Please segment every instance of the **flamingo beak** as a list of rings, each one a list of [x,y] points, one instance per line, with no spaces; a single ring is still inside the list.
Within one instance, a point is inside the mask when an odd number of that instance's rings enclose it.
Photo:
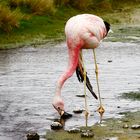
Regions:
[[[53,105],[53,106],[58,112],[62,120],[63,119],[67,119],[72,117],[72,114],[70,114],[66,112],[59,107],[57,107]]]
[[[72,114],[70,114],[64,111],[62,115],[61,114],[61,119],[68,119],[72,117]]]
[[[53,105],[53,107],[57,110],[61,117],[62,112],[63,113],[62,109],[59,108],[61,107],[57,107]]]

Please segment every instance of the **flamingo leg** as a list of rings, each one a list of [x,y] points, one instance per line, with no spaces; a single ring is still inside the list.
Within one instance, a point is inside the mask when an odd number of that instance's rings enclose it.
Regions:
[[[100,93],[99,80],[98,75],[99,71],[98,73],[98,67],[96,59],[95,49],[93,49],[93,50],[94,57],[95,67],[96,81],[98,90],[99,100],[100,105],[97,111],[99,112],[100,116],[100,122],[101,124],[103,113],[105,112],[105,108],[104,110],[101,99]]]
[[[84,64],[82,51],[81,50],[80,55],[81,58],[84,71],[84,87],[85,101],[85,116],[86,124],[86,128],[88,125],[88,118],[89,112],[88,111],[87,102],[86,89],[86,69]]]

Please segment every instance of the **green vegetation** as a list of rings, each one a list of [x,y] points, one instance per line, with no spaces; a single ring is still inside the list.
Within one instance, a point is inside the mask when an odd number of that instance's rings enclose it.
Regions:
[[[27,8],[28,8],[28,12],[29,12],[35,15],[40,15],[48,13],[53,13],[54,11],[54,5],[52,0],[10,0],[9,3],[9,4],[11,8],[20,7],[22,10],[23,8],[25,13],[26,12],[27,12]],[[26,10],[25,12],[25,8]]]
[[[92,130],[94,134],[94,137],[92,138],[81,138],[80,133],[68,133],[68,132],[64,130],[52,131],[47,132],[46,136],[47,140],[81,140],[81,139],[84,140],[92,139],[93,140],[113,140],[117,139],[122,140],[139,140],[139,135],[140,130],[138,129],[131,129],[132,125],[139,125],[139,120],[140,112],[135,112],[133,113],[129,112],[125,113],[121,115],[126,115],[122,118],[120,119],[108,119],[103,121],[102,126],[99,124],[97,124],[89,128],[88,129]],[[79,129],[84,130],[88,128],[81,128]],[[125,127],[126,126],[128,127]]]
[[[135,9],[135,7],[139,8],[140,5],[138,4],[137,0],[134,0],[130,5],[130,1],[123,0],[118,2],[117,0],[76,0],[78,1],[72,0],[17,0],[0,0],[0,49],[6,49],[18,47],[26,45],[45,43],[51,39],[55,39],[60,40],[64,39],[64,27],[67,20],[72,16],[83,13],[88,13],[95,14],[100,16],[111,23],[111,24],[125,22],[131,22],[130,13],[131,13],[131,9]]]
[[[51,39],[57,39],[61,40],[64,39],[64,30],[65,22],[75,13],[76,15],[77,11],[71,8],[67,9],[66,7],[66,9],[59,10],[55,16],[51,15],[47,16],[46,15],[38,16],[40,15],[31,16],[29,20],[22,20],[20,23],[20,28],[16,29],[16,27],[12,32],[8,33],[8,34],[2,31],[0,31],[0,44],[1,44],[0,48],[4,49],[5,48],[14,48],[20,46],[32,44],[39,44],[43,42],[45,43],[46,42]],[[72,10],[72,14],[71,12]]]
[[[123,93],[122,96],[123,98],[135,100],[140,100],[140,91],[138,92],[133,92]]]

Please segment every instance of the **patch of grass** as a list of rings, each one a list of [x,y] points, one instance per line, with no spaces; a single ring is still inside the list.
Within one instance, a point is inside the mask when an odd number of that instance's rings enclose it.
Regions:
[[[123,98],[128,99],[136,100],[140,100],[140,91],[136,92],[123,93],[122,96]]]
[[[50,17],[44,16],[33,16],[29,21],[23,20],[21,22],[20,28],[18,29],[14,29],[14,32],[9,33],[11,34],[6,34],[2,32],[1,31],[0,44],[3,44],[4,48],[7,44],[10,46],[12,46],[9,44],[12,44],[17,45],[22,43],[23,44],[28,45],[33,43],[37,43],[41,41],[41,40],[45,40],[53,38],[62,38],[63,34],[63,30],[64,25],[63,21],[58,20],[54,20]],[[57,22],[57,24],[54,24],[54,22]]]
[[[19,46],[34,44],[38,44],[39,43],[43,41],[41,40],[47,41],[45,40],[54,39],[60,40],[64,39],[64,27],[66,22],[72,15],[76,15],[78,12],[78,11],[71,8],[62,8],[62,10],[60,9],[58,9],[57,14],[56,12],[55,16],[51,15],[47,15],[37,16],[39,15],[32,16],[31,15],[30,20],[22,20],[20,24],[20,28],[16,29],[15,29],[9,34],[3,33],[5,32],[0,31],[0,47],[1,49],[8,48],[14,48],[18,46],[19,43]]]

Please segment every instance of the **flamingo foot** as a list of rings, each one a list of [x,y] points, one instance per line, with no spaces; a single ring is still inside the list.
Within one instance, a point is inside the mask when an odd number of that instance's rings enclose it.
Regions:
[[[98,108],[97,112],[98,111],[100,115],[100,123],[101,123],[103,115],[105,111],[105,110],[102,105]]]

